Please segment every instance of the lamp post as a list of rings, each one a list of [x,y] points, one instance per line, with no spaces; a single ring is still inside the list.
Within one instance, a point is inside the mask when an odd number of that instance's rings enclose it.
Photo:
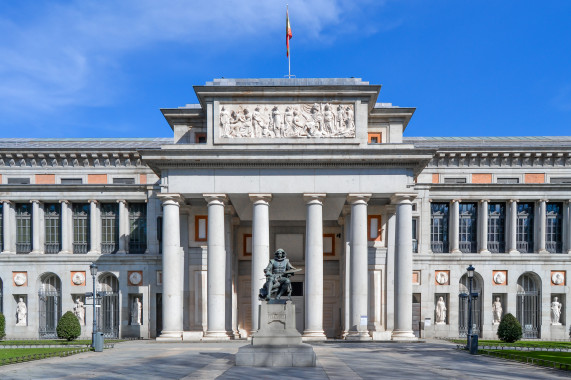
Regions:
[[[93,262],[90,266],[90,272],[92,276],[93,284],[93,293],[91,294],[93,302],[92,301],[93,311],[93,317],[92,340],[92,346],[96,352],[101,352],[103,347],[101,340],[102,340],[98,333],[97,328],[97,319],[96,306],[98,302],[98,295],[96,291],[96,277],[98,269],[97,265]]]
[[[467,345],[467,349],[470,350],[470,353],[476,353],[473,352],[472,335],[473,331],[472,330],[472,301],[473,295],[472,291],[475,268],[470,264],[467,270],[467,276],[469,281],[468,304],[468,324]],[[476,352],[477,350],[477,337],[476,339]]]

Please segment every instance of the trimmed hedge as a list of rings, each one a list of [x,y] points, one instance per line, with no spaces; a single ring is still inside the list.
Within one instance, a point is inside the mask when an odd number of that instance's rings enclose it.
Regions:
[[[520,323],[511,313],[507,313],[502,319],[498,327],[497,334],[499,339],[505,342],[510,343],[516,342],[522,338],[522,329]]]
[[[75,339],[81,335],[81,327],[78,319],[76,315],[72,312],[68,310],[61,318],[58,322],[57,329],[57,333],[59,338],[65,339],[71,341]]]

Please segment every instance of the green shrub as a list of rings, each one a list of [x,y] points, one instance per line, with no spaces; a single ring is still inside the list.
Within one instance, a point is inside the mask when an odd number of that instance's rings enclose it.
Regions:
[[[81,332],[81,327],[78,319],[76,315],[72,312],[68,310],[61,318],[58,323],[57,327],[57,331],[58,337],[66,340],[71,341],[75,339],[80,336]]]
[[[517,341],[521,339],[522,335],[522,329],[520,323],[511,313],[507,313],[502,319],[498,327],[497,334],[499,339],[503,341],[508,343],[512,343]]]
[[[0,312],[0,340],[5,338],[6,334],[5,333],[5,317],[2,312],[1,314]]]

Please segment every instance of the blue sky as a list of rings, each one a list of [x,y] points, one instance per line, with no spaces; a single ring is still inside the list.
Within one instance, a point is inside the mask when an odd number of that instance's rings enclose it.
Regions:
[[[192,86],[220,77],[283,77],[287,72],[285,41],[285,1],[215,0],[204,1],[160,0],[80,0],[74,1],[8,0],[0,2],[0,137],[167,137],[173,135],[159,110],[197,102]],[[292,73],[300,77],[359,77],[372,83],[383,85],[379,101],[418,108],[405,134],[409,136],[468,136],[571,135],[571,1],[498,1],[418,0],[414,1],[288,0],[293,37],[291,43]]]

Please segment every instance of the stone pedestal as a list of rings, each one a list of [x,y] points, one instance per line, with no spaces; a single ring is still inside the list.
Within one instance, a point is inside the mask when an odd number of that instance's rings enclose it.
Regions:
[[[292,302],[275,304],[262,302],[259,311],[259,329],[252,337],[251,344],[240,348],[236,356],[236,366],[270,367],[312,367],[316,365],[316,356],[311,345],[303,344],[301,335],[297,330],[295,324],[295,306]]]

